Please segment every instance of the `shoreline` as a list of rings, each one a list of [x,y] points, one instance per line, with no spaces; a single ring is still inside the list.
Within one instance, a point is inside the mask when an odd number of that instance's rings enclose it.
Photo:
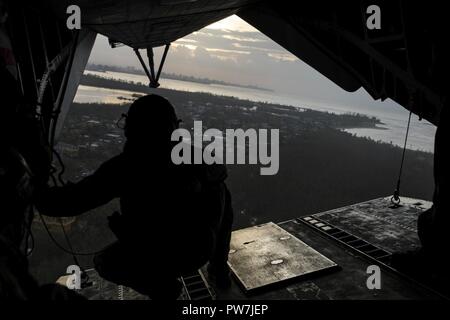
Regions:
[[[386,125],[385,123],[381,122],[381,123],[373,125],[363,125],[355,127],[336,127],[336,129],[341,130],[358,129],[371,129],[385,131],[385,130],[389,130],[389,128],[383,127],[379,127],[376,125]]]
[[[241,84],[206,78],[201,78],[179,74],[170,73],[166,73],[162,72],[161,75],[161,79],[184,81],[201,84],[211,85],[226,86],[231,86],[239,88],[257,90],[265,92],[276,92],[272,89],[250,85]],[[86,67],[86,71],[99,72],[106,74],[108,72],[128,73],[129,74],[144,76],[146,75],[142,70],[134,68],[128,68],[130,69],[115,66],[103,65],[91,64]]]
[[[202,95],[219,99],[225,99],[238,101],[246,104],[250,103],[264,105],[274,108],[278,108],[285,111],[302,112],[308,112],[320,114],[327,116],[333,116],[339,118],[352,118],[352,125],[337,125],[332,127],[339,129],[351,129],[368,128],[372,129],[389,130],[386,128],[380,128],[376,125],[386,125],[378,118],[360,113],[354,113],[350,112],[341,114],[328,111],[317,110],[303,106],[297,106],[284,104],[272,103],[265,101],[257,101],[248,99],[244,99],[234,96],[221,95],[208,92],[200,92],[163,88],[157,88],[162,93],[176,93],[181,94]],[[141,83],[137,83],[132,81],[123,81],[111,78],[107,78],[89,74],[82,77],[80,84],[88,87],[111,90],[120,90],[129,92],[131,99],[122,95],[115,98],[123,101],[123,104],[131,102],[136,98],[144,94],[148,94],[153,93],[153,89]]]
[[[404,124],[385,120],[382,121],[379,117],[362,113],[349,111],[345,113],[310,108],[307,104],[292,104],[286,103],[268,102],[264,99],[254,99],[204,91],[197,91],[185,90],[182,88],[165,88],[151,89],[142,83],[102,77],[97,75],[85,75],[82,80],[82,84],[85,90],[75,101],[81,103],[100,102],[129,105],[135,98],[144,94],[157,93],[169,96],[175,95],[179,96],[183,95],[184,101],[195,100],[199,99],[206,103],[211,99],[224,101],[228,102],[223,106],[232,105],[257,105],[261,107],[267,106],[277,113],[288,110],[291,114],[305,111],[314,118],[319,117],[339,118],[342,119],[330,126],[346,133],[355,135],[360,138],[367,138],[400,147],[404,144],[400,140],[404,137],[403,129],[398,130]],[[432,154],[434,151],[422,143],[429,140],[426,135],[423,139],[419,135],[415,140],[416,144],[408,145],[407,149],[411,150],[427,152]],[[344,123],[340,121],[346,117],[350,119]],[[361,132],[348,132],[354,130]]]

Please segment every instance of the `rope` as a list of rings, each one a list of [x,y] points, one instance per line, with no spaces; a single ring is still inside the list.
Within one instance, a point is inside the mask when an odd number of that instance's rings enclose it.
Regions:
[[[399,205],[400,201],[401,201],[400,196],[400,192],[401,180],[403,168],[405,157],[406,150],[409,133],[410,126],[411,120],[412,112],[411,110],[409,114],[407,128],[405,137],[403,149],[401,161],[399,171],[397,183],[396,188],[393,195],[391,199],[391,202],[395,205]]]
[[[44,73],[44,85],[41,85],[39,93],[38,105],[40,105],[46,88],[47,79],[54,70],[57,69],[63,60],[68,57],[68,60],[66,64],[65,71],[61,86],[56,103],[56,109],[52,110],[51,117],[51,123],[48,137],[51,150],[56,157],[61,167],[61,169],[57,177],[61,185],[64,187],[65,183],[62,177],[65,171],[65,167],[59,153],[54,149],[56,128],[62,104],[64,93],[66,89],[69,77],[68,73],[69,73],[72,67],[76,49],[78,44],[79,32],[75,32],[72,40],[73,42],[70,48],[68,46],[63,49],[63,53],[54,59],[48,68],[48,72]],[[76,265],[78,265],[82,271],[83,284],[87,283],[90,279],[76,256],[91,256],[102,252],[104,250],[100,250],[95,252],[75,252],[71,242],[64,226],[62,218],[59,219],[60,226],[69,249],[66,248],[59,243],[53,235],[41,213],[39,211],[39,215],[45,229],[53,243],[61,250],[67,254],[71,255]],[[54,174],[58,171],[53,167],[50,173],[50,176],[55,186],[59,185],[58,184]],[[34,238],[33,240],[33,248],[34,246]],[[46,131],[43,125],[44,132]]]
[[[96,252],[75,252],[66,248],[59,243],[55,238],[51,232],[42,214],[38,212],[38,213],[43,224],[49,236],[52,241],[59,249],[68,254],[75,256],[90,256],[95,255],[102,252],[104,250],[100,250]],[[66,234],[65,229],[63,225],[62,225],[64,232],[65,236]],[[72,248],[72,244],[68,247]],[[74,257],[74,260],[76,260],[76,257]],[[67,236],[66,241],[68,238]]]

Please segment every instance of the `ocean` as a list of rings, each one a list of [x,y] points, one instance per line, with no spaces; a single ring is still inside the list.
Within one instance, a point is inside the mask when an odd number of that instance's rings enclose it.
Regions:
[[[358,113],[376,117],[383,123],[376,128],[361,128],[345,129],[345,131],[361,137],[368,137],[374,140],[389,143],[403,147],[404,143],[409,112],[404,108],[397,106],[392,107],[392,103],[379,103],[376,108],[366,108],[342,105],[336,104],[332,106],[328,104],[315,101],[309,101],[287,94],[228,85],[205,84],[160,78],[161,88],[192,92],[204,92],[218,95],[229,96],[252,101],[273,103],[311,109],[339,114],[346,113]],[[407,149],[433,152],[436,127],[424,119],[420,121],[417,116],[412,114],[410,130],[407,143]],[[116,90],[80,85],[74,101],[82,103],[121,103],[125,102],[119,97],[132,98],[134,92],[122,90]],[[143,83],[148,83],[147,76],[117,72],[99,72],[86,70],[85,73],[110,78]]]

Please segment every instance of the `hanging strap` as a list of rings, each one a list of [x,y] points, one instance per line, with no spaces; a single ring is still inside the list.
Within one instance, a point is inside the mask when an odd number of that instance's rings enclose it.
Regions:
[[[165,46],[164,52],[157,72],[155,75],[154,60],[154,55],[153,48],[151,47],[147,48],[147,55],[149,63],[149,67],[148,69],[139,51],[139,49],[135,48],[134,51],[136,54],[146,74],[150,81],[149,86],[152,88],[157,88],[160,86],[159,81],[158,83],[167,55],[168,51],[170,47],[170,43]]]

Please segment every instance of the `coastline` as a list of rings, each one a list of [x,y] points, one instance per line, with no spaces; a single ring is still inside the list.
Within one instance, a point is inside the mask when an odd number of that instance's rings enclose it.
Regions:
[[[337,114],[332,112],[315,110],[304,106],[299,106],[287,105],[242,99],[235,97],[226,96],[213,94],[208,92],[193,92],[173,89],[159,88],[159,93],[172,93],[196,95],[203,95],[209,97],[214,97],[218,99],[226,99],[233,103],[242,103],[247,104],[249,103],[262,105],[270,107],[275,112],[280,111],[293,113],[300,112],[308,112],[327,117],[334,117],[343,119],[343,121],[347,120],[347,123],[334,124],[332,128],[341,129],[350,129],[367,128],[384,130],[386,128],[380,128],[376,125],[385,125],[381,120],[375,117],[371,117],[360,113],[351,113]],[[126,81],[102,77],[95,75],[88,74],[83,76],[80,84],[86,86],[93,88],[100,88],[126,91],[130,92],[130,98],[123,95],[115,97],[124,102],[130,102],[141,95],[144,94],[154,93],[154,90],[143,84],[130,81]]]
[[[403,147],[406,128],[406,121],[398,117],[392,117],[389,113],[384,117],[380,115],[370,115],[354,110],[335,110],[322,106],[310,105],[306,102],[291,99],[281,100],[276,96],[272,99],[270,95],[260,94],[253,90],[242,90],[217,86],[193,84],[188,82],[167,80],[164,85],[157,89],[151,89],[141,81],[145,81],[145,77],[129,77],[125,74],[115,74],[108,78],[103,75],[87,73],[83,78],[75,101],[83,103],[96,102],[128,104],[141,94],[157,93],[171,96],[172,94],[183,95],[186,100],[191,100],[198,95],[203,96],[202,100],[214,99],[227,100],[227,104],[266,105],[273,107],[278,106],[279,109],[288,108],[318,112],[324,115],[333,114],[343,117],[347,116],[351,117],[355,115],[359,117],[357,121],[350,121],[350,123],[335,123],[333,127],[357,136],[363,138]],[[430,125],[424,125],[413,117],[408,142],[407,149],[433,153],[434,137],[435,128]]]

